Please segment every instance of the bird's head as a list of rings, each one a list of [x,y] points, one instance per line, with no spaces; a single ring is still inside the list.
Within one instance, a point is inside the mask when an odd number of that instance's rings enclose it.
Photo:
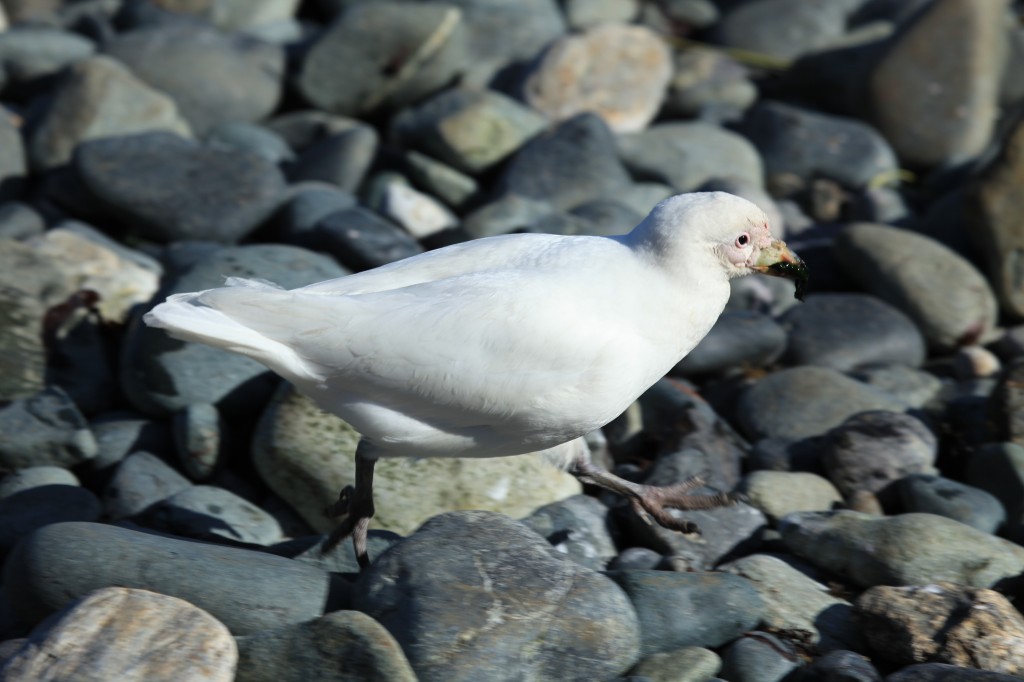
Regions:
[[[697,242],[716,255],[729,278],[757,273],[788,278],[794,280],[796,297],[802,301],[808,278],[807,268],[803,261],[780,240],[773,237],[766,214],[749,200],[724,192],[678,194],[662,202],[654,209],[648,219],[655,233],[669,231],[674,233],[672,237],[664,234],[658,236],[691,245]]]

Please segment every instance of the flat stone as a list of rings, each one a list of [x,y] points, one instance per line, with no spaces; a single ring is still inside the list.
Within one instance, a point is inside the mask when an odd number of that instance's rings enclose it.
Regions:
[[[398,2],[387,0],[350,6],[333,21],[305,54],[298,78],[299,91],[317,108],[343,115],[364,115],[380,109],[395,109],[420,99],[448,84],[467,62],[465,27],[462,12],[451,4]]]
[[[625,594],[606,577],[560,557],[543,538],[508,518],[492,512],[466,511],[436,515],[417,532],[380,557],[361,577],[354,592],[355,607],[382,623],[403,648],[420,682],[460,679],[519,680],[526,676],[538,679],[606,679],[625,672],[637,661],[639,649],[636,614]]]
[[[183,137],[191,136],[189,124],[180,116],[173,100],[165,94],[146,85],[115,59],[102,55],[97,55],[72,65],[63,75],[45,112],[35,123],[29,142],[29,150],[33,166],[40,171],[48,170],[69,162],[77,145],[87,140],[157,130],[165,130]]]
[[[609,576],[619,584],[629,597],[639,618],[642,657],[670,651],[686,646],[717,648],[731,641],[756,625],[762,617],[764,605],[753,584],[745,578],[723,573],[676,573],[663,571],[632,570],[611,572]]]
[[[821,458],[827,475],[843,495],[850,497],[859,491],[865,490],[877,495],[885,493],[892,484],[907,475],[937,473],[935,463],[938,451],[938,438],[920,419],[901,412],[880,410],[863,412],[852,416],[830,431],[822,446]]]
[[[873,121],[893,146],[903,162],[914,165],[932,166],[962,162],[980,153],[991,139],[998,111],[998,93],[1007,44],[1005,19],[1008,3],[1003,0],[981,3],[964,0],[940,0],[931,4],[908,20],[894,38],[870,75],[868,89]]]
[[[838,235],[833,247],[836,258],[861,287],[902,311],[917,324],[932,349],[946,351],[988,339],[997,320],[995,297],[985,278],[963,257],[930,238],[902,229],[865,223],[847,225]]]
[[[84,417],[75,404],[61,388],[52,386],[30,397],[15,400],[0,408],[0,433],[6,434],[0,441],[0,466],[9,469],[49,465],[69,467],[85,462],[95,456],[98,450],[96,441]]]
[[[1007,519],[1006,509],[995,496],[985,490],[943,477],[923,474],[912,474],[899,480],[899,492],[903,507],[906,511],[928,513],[944,516],[986,532],[994,534]]]
[[[864,645],[863,637],[849,601],[830,594],[827,587],[793,565],[792,557],[766,554],[753,554],[722,565],[720,570],[746,578],[753,582],[764,603],[762,625],[776,631],[799,633],[820,652],[847,649],[862,650]]]
[[[779,323],[788,334],[789,341],[781,360],[787,364],[822,366],[845,372],[865,366],[894,365],[921,366],[926,356],[925,340],[917,327],[904,313],[875,297],[856,293],[821,293],[808,295],[803,305],[792,307],[781,316]]]
[[[152,591],[183,599],[206,611],[226,625],[237,636],[320,617],[326,602],[330,580],[327,573],[314,567],[266,553],[170,538],[94,523],[58,523],[41,528],[20,543],[5,564],[3,590],[18,614],[35,624],[75,599],[101,588],[115,586]]]
[[[533,454],[510,457],[466,459],[456,458],[386,458],[378,461],[375,471],[374,490],[376,512],[370,527],[408,534],[439,512],[461,509],[489,510],[520,518],[538,507],[580,493],[580,482]],[[282,386],[258,423],[253,441],[253,464],[266,484],[293,507],[311,527],[323,533],[332,529],[336,522],[324,515],[323,508],[335,501],[341,488],[354,482],[355,470],[354,452],[360,435],[342,419],[319,410],[312,401],[287,385]]]
[[[862,587],[878,585],[916,585],[944,579],[973,587],[990,587],[1005,578],[1018,575],[1024,568],[1024,547],[946,518],[930,514],[912,513],[889,517],[882,517],[851,511],[801,512],[788,515],[779,522],[779,529],[786,546],[797,555]]]
[[[211,26],[189,22],[177,22],[141,27],[119,33],[103,44],[104,52],[127,66],[138,78],[171,97],[195,134],[201,136],[217,124],[227,121],[259,122],[275,109],[282,95],[285,67],[284,48],[242,34],[221,31]]]
[[[879,585],[866,590],[856,599],[856,612],[871,649],[880,658],[898,665],[905,665],[923,661],[933,661],[1012,675],[1024,674],[1024,618],[1005,596],[992,590],[966,587],[952,583],[940,581],[922,585],[898,587]]]
[[[836,508],[842,501],[842,496],[836,488],[828,479],[809,472],[798,472],[761,470],[751,472],[745,476],[739,487],[739,491],[745,494],[749,504],[760,510],[771,519],[776,519],[795,511],[822,511]]]
[[[662,39],[646,27],[616,23],[603,23],[577,33],[562,37],[550,45],[533,65],[523,88],[523,95],[526,102],[552,120],[561,121],[587,111],[598,114],[614,132],[634,132],[644,129],[658,112],[665,94],[672,68],[670,51]]]
[[[74,161],[75,170],[90,192],[118,215],[141,237],[163,242],[186,239],[234,242],[245,236],[270,216],[284,199],[285,179],[276,166],[257,156],[238,152],[209,149],[171,133],[154,132],[92,140],[79,146]]]
[[[193,485],[162,499],[147,508],[136,520],[142,525],[175,535],[210,541],[227,541],[265,545],[276,543],[283,539],[283,533],[278,521],[265,511],[228,490],[211,485]]]
[[[825,114],[779,102],[763,101],[747,111],[741,130],[755,145],[764,160],[765,171],[769,178],[790,175],[809,181],[816,177],[830,178],[849,188],[862,188],[871,184],[878,178],[891,176],[897,171],[898,163],[895,154],[885,139],[873,127],[854,119]]]
[[[0,675],[11,682],[51,680],[117,680],[127,682],[176,679],[200,682],[229,682],[233,681],[238,654],[235,641],[226,627],[209,614],[181,599],[143,590],[109,587],[97,590],[68,606],[52,620],[38,627],[23,645],[0,667]]]
[[[398,114],[392,124],[393,132],[402,143],[413,149],[418,150],[467,174],[476,175],[496,165],[519,149],[526,141],[543,130],[545,126],[544,117],[515,100],[495,91],[455,88],[446,90],[427,100]]]
[[[380,682],[417,682],[415,675],[399,645],[382,625],[365,614],[354,611],[335,611],[313,620],[264,631],[237,638],[239,659],[234,682],[300,682],[313,679],[323,682],[348,682],[358,679],[370,679]]]
[[[207,133],[204,139],[205,144],[212,149],[218,149],[238,151],[254,154],[276,164],[295,162],[295,152],[282,137],[265,126],[241,121],[227,121],[215,125]]]
[[[592,199],[611,196],[631,183],[631,178],[617,156],[614,138],[603,120],[594,114],[585,113],[565,121],[534,137],[515,154],[505,167],[498,184],[498,196],[514,195],[522,198],[548,202],[557,209],[570,209]]]
[[[405,158],[410,179],[418,186],[440,199],[448,205],[457,209],[462,208],[476,196],[480,189],[479,185],[474,178],[426,155],[412,150],[407,153]]]
[[[670,185],[677,192],[693,191],[710,180],[718,178],[734,178],[760,186],[764,183],[764,173],[761,159],[755,147],[743,136],[712,124],[701,122],[670,122],[657,124],[641,132],[618,135],[618,145],[623,161],[637,179],[660,182]]]
[[[883,409],[898,410],[902,408],[894,398],[833,370],[820,367],[804,366],[777,371],[763,378],[744,391],[740,398],[739,421],[744,432],[752,439],[774,437],[795,440],[821,435],[855,414],[869,410]]]

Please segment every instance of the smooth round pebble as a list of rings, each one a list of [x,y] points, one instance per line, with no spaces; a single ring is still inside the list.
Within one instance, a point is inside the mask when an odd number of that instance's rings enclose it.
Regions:
[[[989,492],[957,481],[939,476],[920,474],[911,474],[898,480],[900,496],[904,509],[908,512],[930,513],[950,518],[988,533],[994,534],[1006,520],[1007,516],[1006,510],[997,498]]]
[[[59,485],[76,486],[80,485],[78,478],[70,471],[62,467],[52,466],[37,466],[24,468],[9,472],[0,479],[0,500],[19,492],[41,486],[52,485]]]
[[[542,506],[520,521],[550,542],[556,551],[593,570],[603,570],[617,552],[610,528],[609,509],[594,497],[583,495],[577,495]]]
[[[192,482],[157,456],[143,450],[130,455],[120,462],[103,492],[103,509],[105,517],[115,520],[125,518],[144,511],[151,505],[192,486]]]
[[[794,650],[778,637],[766,632],[751,631],[725,648],[722,654],[722,676],[731,682],[779,682],[785,678],[800,665],[799,658]]]
[[[175,535],[211,541],[228,541],[267,545],[283,540],[283,532],[277,520],[260,508],[226,489],[207,485],[195,485],[186,488],[151,505],[135,520],[142,525]]]
[[[832,483],[827,479],[810,472],[769,471],[764,470],[748,473],[741,482],[738,491],[744,494],[748,503],[763,512],[770,519],[777,519],[789,513],[799,511],[817,511],[835,509],[842,501],[842,496]]]

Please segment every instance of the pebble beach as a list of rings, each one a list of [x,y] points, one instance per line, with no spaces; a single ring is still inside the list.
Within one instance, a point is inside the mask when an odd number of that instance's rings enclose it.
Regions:
[[[485,682],[1014,682],[1024,673],[1024,2],[1002,0],[0,0],[0,679],[8,681]],[[701,344],[621,415],[587,437],[594,461],[631,481],[668,486],[701,475],[707,492],[732,492],[741,502],[716,509],[672,512],[701,528],[698,536],[646,524],[620,496],[588,488],[536,455],[483,459],[383,459],[377,464],[369,569],[360,571],[350,542],[319,551],[335,521],[323,512],[354,479],[357,432],[249,358],[171,337],[142,323],[142,315],[170,295],[221,286],[227,277],[258,278],[289,289],[362,271],[450,244],[515,232],[605,236],[627,233],[663,198],[695,191],[726,191],[753,201],[811,272],[804,303],[795,300],[793,282],[758,275],[735,279],[727,309]]]

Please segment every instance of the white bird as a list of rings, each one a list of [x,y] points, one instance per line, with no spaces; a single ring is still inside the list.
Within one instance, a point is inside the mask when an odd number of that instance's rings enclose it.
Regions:
[[[329,512],[346,517],[325,542],[324,551],[351,534],[361,566],[367,566],[366,531],[373,513],[372,482],[374,461],[381,457],[494,457],[546,451],[579,479],[627,495],[640,516],[677,530],[697,530],[666,511],[724,505],[731,497],[688,495],[699,480],[661,488],[630,483],[591,463],[581,437],[611,421],[695,347],[714,325],[730,296],[730,278],[758,272],[796,279],[798,298],[807,277],[806,267],[782,242],[772,238],[765,214],[750,202],[727,193],[686,193],[663,201],[629,234],[611,237],[514,234],[476,240],[442,248],[367,271],[287,291],[261,281],[230,278],[226,287],[173,295],[143,317],[147,325],[163,328],[177,339],[204,343],[253,357],[289,381],[324,409],[345,419],[360,432],[355,485],[345,488]]]

